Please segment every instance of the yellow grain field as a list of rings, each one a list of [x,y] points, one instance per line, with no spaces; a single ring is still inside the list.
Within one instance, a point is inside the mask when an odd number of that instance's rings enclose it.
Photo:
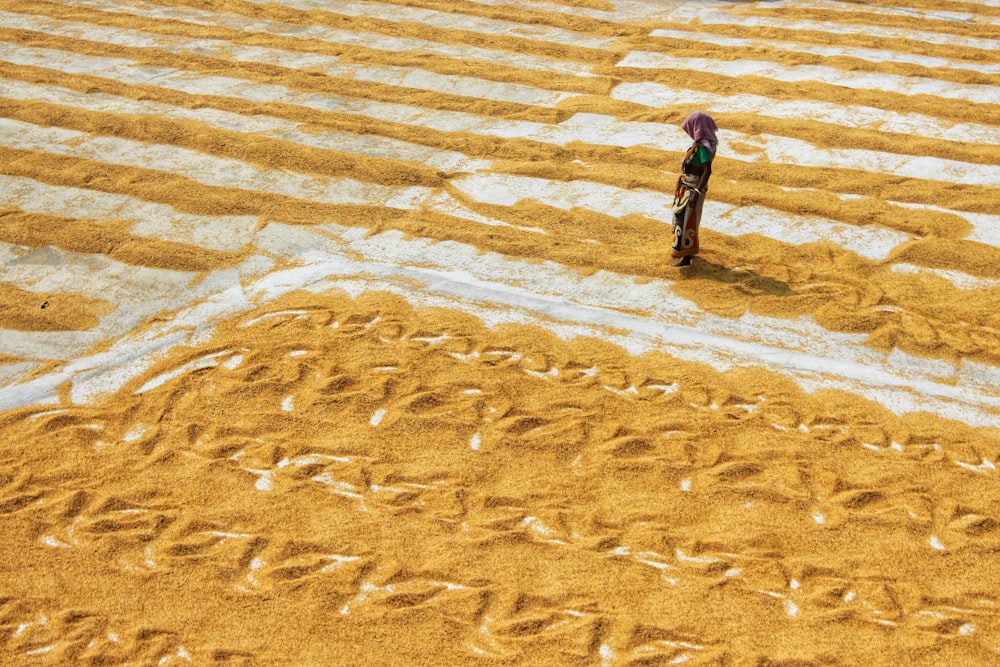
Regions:
[[[1000,663],[1000,0],[760,0],[0,0],[0,663],[7,665],[972,665]],[[720,142],[702,224],[702,251],[689,268],[670,266],[671,207],[679,163],[690,141],[679,125],[696,108],[716,118]]]

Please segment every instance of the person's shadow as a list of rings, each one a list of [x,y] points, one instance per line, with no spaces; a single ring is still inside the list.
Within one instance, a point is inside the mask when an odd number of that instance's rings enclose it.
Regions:
[[[681,279],[688,279],[696,278],[716,281],[720,283],[734,285],[746,293],[759,295],[764,294],[775,296],[794,296],[798,293],[790,287],[786,282],[773,278],[761,275],[751,270],[738,268],[731,268],[706,260],[701,257],[694,257],[691,265],[679,268]]]

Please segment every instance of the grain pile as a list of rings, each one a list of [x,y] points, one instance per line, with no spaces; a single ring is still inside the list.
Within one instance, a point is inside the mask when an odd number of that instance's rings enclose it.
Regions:
[[[899,0],[875,6],[825,0],[747,3],[606,1],[86,0],[0,3],[0,409],[0,656],[5,664],[581,664],[995,664],[1000,654],[997,461],[1000,456],[1000,238],[996,208],[1000,172],[1000,4]],[[687,140],[677,125],[693,107],[710,111],[722,130],[698,260],[686,270],[669,267],[669,201]]]

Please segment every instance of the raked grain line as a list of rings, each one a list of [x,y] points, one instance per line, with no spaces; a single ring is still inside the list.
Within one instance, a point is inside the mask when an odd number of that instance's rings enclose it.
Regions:
[[[770,35],[792,36],[801,33],[805,42],[827,44],[831,35],[846,46],[883,47],[886,42],[909,46],[914,53],[924,53],[941,57],[953,57],[957,49],[968,50],[969,61],[976,62],[975,55],[986,56],[1000,46],[1000,41],[986,38],[973,36],[967,37],[936,32],[932,30],[906,29],[861,22],[848,22],[838,23],[800,18],[790,19],[777,15],[766,16],[740,15],[708,8],[687,7],[678,10],[674,17],[678,20],[698,20],[710,31],[718,31],[731,36],[738,36],[747,29],[765,31]]]
[[[956,11],[887,6],[881,7],[874,4],[869,4],[864,7],[863,12],[870,15],[889,17],[896,16],[918,18],[925,20],[947,22],[974,27],[974,25],[996,25],[1000,23],[996,15],[980,11],[977,15],[967,11]],[[850,14],[842,3],[829,0],[804,0],[795,4],[798,8],[829,11],[835,14]]]
[[[526,197],[541,199],[558,208],[567,208],[575,202],[581,201],[587,189],[571,188],[567,191],[551,190],[552,182],[547,183],[540,179],[530,179],[481,174],[479,178],[487,178],[485,181],[470,181],[466,192],[481,192],[481,188],[485,183],[492,188],[494,200],[490,203],[509,205]],[[555,105],[568,98],[533,92],[526,88],[507,83],[493,87],[487,82],[436,75],[426,72],[418,74],[416,78],[426,90],[441,92],[454,90],[451,85],[457,83],[463,87],[464,94],[491,95],[496,101],[523,103],[546,106]],[[405,207],[412,206],[413,190],[398,191],[373,189],[371,184],[354,184],[348,181],[337,181],[337,197],[325,200],[337,203],[351,203],[366,202],[391,203],[392,193],[401,194],[402,198],[395,201]],[[197,50],[207,48],[214,49],[218,56],[242,52],[246,62],[281,62],[283,67],[288,65],[279,56],[289,55],[296,57],[294,52],[273,53],[262,49],[240,49],[202,40],[184,42],[173,40],[174,48]],[[413,72],[405,74],[401,72],[388,78],[385,73],[351,65],[345,70],[342,65],[331,62],[324,65],[327,73],[334,74],[369,77],[373,81],[390,85],[413,83]],[[446,20],[440,13],[428,13],[422,10],[405,10],[394,6],[393,11],[397,16],[415,12],[425,19],[432,17],[434,22],[443,28],[452,29],[456,24],[466,25],[468,21],[488,32],[498,33],[506,24],[477,19],[473,21],[466,16]],[[819,153],[813,146],[785,142],[775,152],[769,152],[767,145],[760,147],[763,152],[759,159],[772,160],[786,151],[799,155],[804,151],[810,155],[810,159],[816,160],[825,165],[838,164],[837,158],[845,157],[843,153],[834,157],[818,158]],[[125,32],[91,26],[81,26],[82,30],[68,32],[65,36],[79,35],[84,32],[91,36],[104,37],[110,40],[118,40],[123,35],[137,39],[136,43],[148,48],[160,46],[160,41],[155,38],[140,39],[141,35],[133,31]],[[194,162],[206,159],[178,149],[166,153],[161,146],[152,152],[147,152],[143,164],[156,163],[159,168],[163,164],[183,162],[189,167],[188,157]],[[939,94],[953,94],[960,99],[983,100],[992,100],[989,94],[983,95],[980,87],[956,87],[951,84],[935,85],[928,82],[919,83]],[[245,164],[228,163],[233,172],[245,173],[255,181],[264,182],[271,179],[275,191],[282,194],[298,194],[298,188],[288,189],[288,184],[274,179],[261,178],[262,172]],[[139,149],[135,145],[116,143],[96,138],[90,140],[104,157],[117,152],[121,156]],[[330,192],[328,187],[304,175],[298,178],[300,189],[309,191],[323,200],[323,192]],[[534,37],[542,37],[569,45],[564,33],[556,31],[535,30],[530,33]],[[608,211],[612,215],[638,211],[647,214],[655,215],[655,211],[643,210],[643,202]],[[646,136],[639,137],[640,141],[657,144],[669,136],[667,132],[654,131]],[[32,150],[52,150],[56,144],[47,139],[40,143],[30,144],[21,144],[22,148],[29,145]],[[49,133],[53,139],[59,135],[63,141],[71,139],[73,143],[86,139],[83,134]],[[619,135],[618,141],[620,144],[622,134],[635,133],[639,125],[624,124],[615,130]],[[232,187],[243,187],[241,183],[224,179],[213,181],[213,185]],[[207,178],[208,173],[223,163],[214,158],[200,175]],[[38,28],[40,21],[30,21],[27,27],[14,20],[15,28],[33,30]],[[587,44],[588,48],[608,47],[608,43],[597,41]],[[345,198],[343,189],[347,185],[354,189],[354,194]],[[736,134],[729,140],[750,141],[748,137]],[[915,84],[911,81],[900,81],[900,87],[904,89]],[[9,126],[20,130],[29,130],[29,126],[16,124]],[[257,124],[257,131],[275,131],[277,127],[262,128]],[[568,132],[569,136],[583,134],[581,128]],[[489,168],[481,163],[469,163],[474,168]],[[785,70],[772,68],[767,72],[781,74]],[[726,217],[725,211],[714,211],[721,219]],[[992,186],[994,177],[988,175],[985,180]],[[577,70],[576,74],[588,76],[589,72]],[[47,26],[67,24],[48,21]],[[663,202],[656,201],[653,206],[663,208]],[[491,53],[482,52],[483,57],[496,57]],[[630,56],[634,59],[625,63],[636,64],[637,56]],[[973,171],[959,172],[959,177],[963,177]],[[650,124],[642,129],[651,130],[657,129]],[[763,228],[763,223],[756,228],[751,227],[751,232]],[[446,51],[440,51],[439,55],[452,56]],[[309,3],[297,3],[301,6],[316,6]],[[954,166],[958,169],[968,169],[966,165]],[[344,6],[340,6],[341,10],[347,11]],[[983,173],[991,173],[988,168]],[[984,130],[987,137],[990,131]],[[532,61],[538,67],[538,61]],[[198,122],[204,122],[204,116]],[[22,141],[26,137],[17,137]],[[68,150],[65,146],[59,150]],[[291,133],[284,136],[295,136]],[[563,144],[570,139],[564,139]]]
[[[656,29],[649,35],[653,37],[687,41],[714,47],[746,48],[767,51],[813,55],[825,58],[850,58],[866,63],[897,63],[917,66],[928,69],[945,70],[950,69],[967,70],[982,74],[1000,74],[1000,65],[992,63],[981,63],[903,52],[897,50],[877,49],[858,47],[843,47],[751,38],[743,38],[689,30]]]
[[[791,18],[814,18],[829,22],[871,23],[899,28],[929,28],[937,32],[968,37],[978,35],[995,38],[999,35],[994,8],[985,8],[975,12],[967,11],[975,5],[966,5],[965,11],[940,13],[909,7],[883,7],[873,4],[847,12],[843,3],[826,1],[812,2],[807,0],[784,12]],[[751,7],[746,9],[746,13],[764,16],[774,13],[772,8]]]

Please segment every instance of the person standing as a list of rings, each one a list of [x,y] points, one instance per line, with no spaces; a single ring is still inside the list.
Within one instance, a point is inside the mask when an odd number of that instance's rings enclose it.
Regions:
[[[712,169],[712,164],[717,148],[716,123],[709,115],[702,111],[694,111],[683,121],[682,128],[692,139],[693,143],[685,155],[675,191],[673,210],[674,215],[673,230],[672,257],[678,260],[673,266],[689,266],[693,257],[699,252],[699,229],[704,199]]]

